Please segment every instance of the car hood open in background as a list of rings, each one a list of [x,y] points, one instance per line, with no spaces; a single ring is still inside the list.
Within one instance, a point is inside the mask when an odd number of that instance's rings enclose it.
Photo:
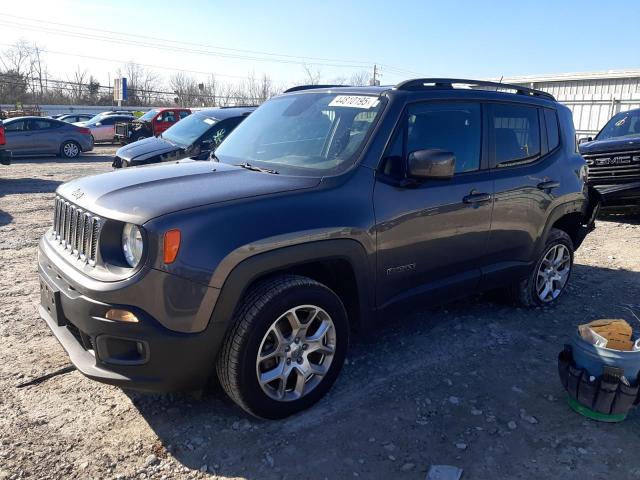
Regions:
[[[117,150],[116,155],[122,159],[129,161],[134,160],[145,160],[155,156],[171,153],[184,149],[164,139],[157,137],[150,137],[145,139],[137,141],[122,147]]]
[[[166,163],[138,169],[125,169],[103,174],[81,178],[64,184],[57,189],[57,193],[80,207],[103,217],[134,223],[140,225],[153,218],[169,213],[198,206],[314,187],[320,182],[320,178],[308,177],[297,177],[251,171],[237,166],[207,161],[188,161],[179,163]]]

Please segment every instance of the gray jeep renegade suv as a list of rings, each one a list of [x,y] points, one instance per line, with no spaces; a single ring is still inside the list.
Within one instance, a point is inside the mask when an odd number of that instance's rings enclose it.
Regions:
[[[229,396],[252,415],[277,419],[304,409],[321,398],[336,379],[344,360],[350,334],[372,321],[378,312],[410,298],[439,302],[502,286],[526,306],[553,304],[565,290],[572,269],[573,255],[592,225],[584,159],[576,152],[571,112],[545,93],[517,86],[465,80],[416,79],[391,87],[296,87],[264,103],[225,140],[208,162],[190,162],[119,171],[74,180],[57,188],[52,227],[40,241],[41,314],[78,369],[89,378],[129,388],[152,391],[200,388],[215,373]]]

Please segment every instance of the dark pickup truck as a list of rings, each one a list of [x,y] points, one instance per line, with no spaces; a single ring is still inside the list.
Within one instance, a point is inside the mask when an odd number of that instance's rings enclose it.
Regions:
[[[594,139],[590,138],[581,139],[579,149],[588,164],[589,182],[601,195],[603,207],[640,207],[640,109],[618,113],[611,118]]]
[[[340,372],[352,333],[372,329],[375,317],[397,321],[384,313],[392,306],[414,299],[430,303],[443,302],[491,289],[500,289],[527,307],[551,306],[565,293],[572,269],[574,253],[592,227],[595,206],[589,202],[586,163],[576,150],[571,112],[546,93],[518,86],[459,79],[415,79],[390,87],[296,87],[256,108],[220,145],[209,160],[162,164],[77,179],[57,188],[52,225],[40,241],[38,258],[41,290],[40,313],[82,374],[99,381],[147,391],[199,389],[215,374],[229,396],[252,415],[277,419],[309,407],[327,392]]]

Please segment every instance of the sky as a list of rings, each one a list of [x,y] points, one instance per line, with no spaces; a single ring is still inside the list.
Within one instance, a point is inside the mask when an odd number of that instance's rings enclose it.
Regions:
[[[466,1],[396,0],[392,2],[373,0],[364,1],[324,0],[320,2],[280,1],[155,0],[151,1],[91,0],[23,0],[16,2],[3,1],[0,10],[0,51],[21,38],[45,48],[44,58],[52,78],[69,80],[77,68],[86,69],[104,85],[114,78],[117,68],[128,61],[149,65],[166,78],[180,68],[202,79],[210,72],[223,81],[238,81],[251,73],[257,76],[267,73],[276,83],[288,86],[304,82],[304,65],[321,75],[324,83],[365,71],[372,72],[374,64],[378,64],[383,86],[418,76],[476,78],[640,68],[640,51],[636,37],[640,15],[640,2],[636,0],[610,0]]]

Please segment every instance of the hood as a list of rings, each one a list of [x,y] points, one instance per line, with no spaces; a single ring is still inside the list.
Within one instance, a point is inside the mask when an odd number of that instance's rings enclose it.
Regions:
[[[77,179],[61,185],[56,192],[80,207],[105,218],[115,219],[140,225],[151,219],[168,213],[199,206],[241,199],[249,199],[265,195],[285,192],[314,187],[319,184],[321,178],[288,176],[257,172],[226,164],[207,161],[190,161],[182,163],[169,163],[140,168],[129,168],[98,175]]]
[[[581,154],[585,155],[601,153],[609,153],[640,150],[640,136],[636,137],[630,137],[618,138],[603,140],[596,140],[579,145],[579,150]]]
[[[153,156],[174,152],[182,149],[168,141],[158,137],[150,137],[124,146],[117,150],[116,155],[121,158],[127,160],[141,160],[149,158]]]

